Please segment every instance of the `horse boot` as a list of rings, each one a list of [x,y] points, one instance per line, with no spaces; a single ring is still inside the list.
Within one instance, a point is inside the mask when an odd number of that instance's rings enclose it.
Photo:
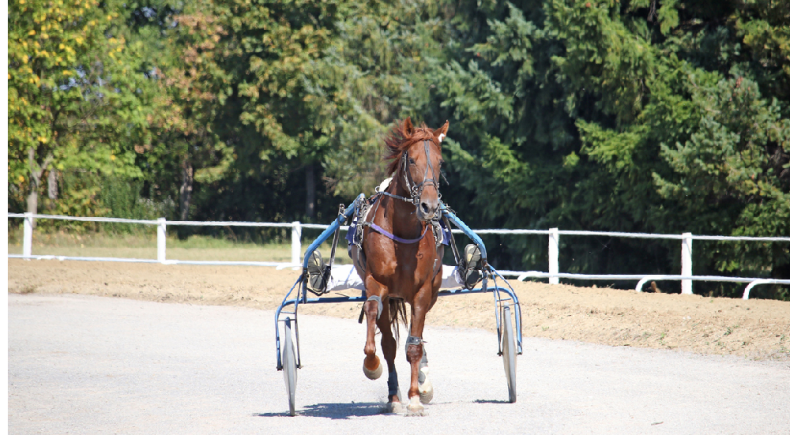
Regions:
[[[464,249],[464,261],[465,265],[462,278],[463,278],[465,287],[470,290],[474,288],[477,283],[479,283],[482,278],[482,257],[481,252],[478,246],[474,244],[469,244]]]
[[[428,404],[432,400],[434,391],[431,382],[428,377],[429,373],[427,353],[423,344],[423,356],[420,362],[420,370],[418,374],[418,379],[419,385],[418,389],[421,403]]]

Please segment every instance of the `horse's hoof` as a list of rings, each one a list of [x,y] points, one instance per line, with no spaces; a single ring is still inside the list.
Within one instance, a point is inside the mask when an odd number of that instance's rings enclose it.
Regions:
[[[418,386],[418,390],[421,404],[428,404],[432,400],[434,391],[431,383],[428,377],[429,371],[427,366],[420,369],[420,374],[421,382]]]
[[[398,414],[402,414],[405,413],[405,409],[402,403],[398,402],[390,402],[386,404],[384,411],[386,413]]]
[[[407,409],[407,416],[425,416],[425,408],[420,402],[419,396],[414,396],[410,398],[409,406],[408,404]]]
[[[383,367],[378,356],[374,356],[373,365],[372,369],[368,367],[368,358],[365,359],[363,365],[363,371],[365,375],[368,379],[375,380],[381,377],[383,371]]]

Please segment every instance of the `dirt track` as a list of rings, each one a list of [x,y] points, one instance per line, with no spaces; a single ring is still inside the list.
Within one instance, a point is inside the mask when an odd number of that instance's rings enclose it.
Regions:
[[[685,295],[641,293],[603,288],[514,282],[522,308],[524,337],[540,337],[624,346],[676,349],[704,354],[730,354],[759,359],[790,360],[790,302],[712,298]],[[53,260],[27,261],[11,259],[9,263],[9,293],[73,293],[166,302],[217,305],[232,305],[271,310],[277,306],[298,275],[298,271],[248,267],[168,266],[141,264],[62,262]],[[427,323],[433,325],[494,329],[493,303],[491,295],[468,295],[441,298],[429,315]],[[300,307],[302,313],[327,315],[345,318],[357,318],[360,304],[325,304]]]

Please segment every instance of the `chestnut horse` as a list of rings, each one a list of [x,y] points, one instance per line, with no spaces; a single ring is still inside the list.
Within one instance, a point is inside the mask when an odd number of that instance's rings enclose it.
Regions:
[[[362,254],[356,255],[357,270],[364,283],[368,297],[363,307],[367,322],[367,336],[363,369],[368,378],[375,379],[382,375],[381,362],[377,356],[374,338],[377,326],[381,333],[381,347],[389,369],[388,388],[388,408],[390,412],[398,412],[402,410],[394,361],[397,349],[397,342],[393,335],[398,333],[397,320],[405,321],[405,302],[412,306],[409,336],[406,342],[406,357],[411,366],[408,413],[421,414],[424,410],[422,403],[428,403],[434,394],[427,376],[428,372],[422,336],[426,315],[436,302],[441,281],[443,246],[435,240],[432,222],[438,220],[440,212],[439,176],[442,163],[441,143],[448,130],[449,121],[436,131],[424,126],[415,129],[409,118],[394,127],[385,142],[389,155],[388,173],[393,174],[392,181],[372,206],[363,222],[359,222],[357,231],[363,231]]]

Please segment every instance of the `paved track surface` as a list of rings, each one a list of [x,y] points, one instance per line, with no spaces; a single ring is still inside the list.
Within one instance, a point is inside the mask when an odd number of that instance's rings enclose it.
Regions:
[[[424,418],[381,414],[386,392],[386,378],[368,382],[361,371],[365,331],[356,321],[318,316],[300,316],[304,369],[299,371],[297,395],[298,417],[288,417],[282,373],[275,370],[273,312],[242,308],[165,304],[114,298],[9,294],[9,433],[274,433],[421,433],[468,434],[490,433],[739,434],[790,434],[790,367],[787,362],[752,361],[730,356],[702,356],[681,352],[606,346],[544,339],[526,339],[518,364],[518,403],[506,403],[507,390],[501,358],[496,356],[496,335],[486,331],[428,327],[425,333],[436,394]],[[407,380],[407,364],[401,348],[397,361],[402,388]]]

